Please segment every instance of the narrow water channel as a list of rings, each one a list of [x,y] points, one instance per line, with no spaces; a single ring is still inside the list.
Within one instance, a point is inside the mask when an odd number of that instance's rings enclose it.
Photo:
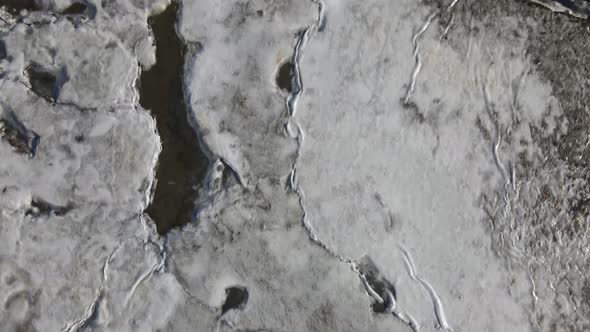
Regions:
[[[156,54],[157,62],[151,69],[142,73],[140,81],[140,104],[155,117],[158,131],[162,142],[162,151],[159,158],[156,174],[157,181],[153,200],[145,212],[155,221],[159,233],[164,234],[173,228],[188,223],[191,219],[198,188],[205,174],[208,161],[200,148],[196,134],[187,119],[187,110],[184,103],[182,88],[182,77],[185,49],[175,30],[178,8],[177,4],[173,3],[163,12],[147,20],[154,33],[156,42]]]

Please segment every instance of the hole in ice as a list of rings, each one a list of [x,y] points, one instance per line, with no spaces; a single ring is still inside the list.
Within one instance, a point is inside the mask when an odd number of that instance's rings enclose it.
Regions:
[[[56,74],[39,66],[41,65],[31,64],[25,71],[26,76],[28,77],[31,90],[39,96],[44,98],[49,101],[55,102],[58,98],[61,87],[66,80],[66,76],[64,72]]]
[[[33,132],[28,130],[21,124],[13,113],[9,113],[7,119],[0,119],[0,137],[12,147],[14,151],[20,154],[25,154],[34,157],[40,140],[40,136]]]
[[[376,299],[372,305],[373,312],[378,313],[386,313],[387,307],[392,304],[388,302],[388,293],[389,291],[395,300],[397,295],[394,287],[380,272],[370,257],[364,256],[358,263],[359,272],[365,277],[368,285],[374,293],[376,293],[383,301]]]
[[[242,310],[247,303],[249,294],[246,288],[238,286],[234,286],[226,289],[225,291],[226,295],[225,301],[221,309],[222,310],[221,315],[225,314],[228,311],[233,309]]]
[[[67,8],[61,13],[68,16],[78,16],[89,17],[87,18],[93,19],[96,15],[96,7],[91,4],[83,2],[74,2]]]
[[[25,215],[34,217],[54,215],[55,216],[63,216],[73,209],[73,205],[69,204],[65,206],[60,206],[52,204],[42,199],[38,198],[33,198],[31,201],[31,206],[25,213]]]
[[[290,61],[284,61],[280,66],[277,72],[276,79],[276,83],[279,88],[287,91],[291,93],[293,89],[292,75],[293,71],[292,69],[292,65]]]
[[[7,57],[7,53],[6,46],[4,42],[0,40],[0,61],[6,58]]]
[[[5,7],[8,12],[13,15],[18,15],[21,11],[25,10],[30,11],[35,11],[41,8],[36,4],[35,0],[0,0],[0,7]]]
[[[63,14],[68,15],[80,15],[85,13],[87,9],[88,8],[86,4],[80,2],[76,2],[72,4],[62,12]]]
[[[173,3],[163,12],[149,18],[148,22],[154,33],[156,45],[156,64],[147,71],[142,72],[140,83],[140,104],[154,116],[162,145],[162,150],[159,156],[156,172],[156,181],[153,199],[146,211],[156,224],[159,233],[164,234],[173,228],[190,222],[193,217],[194,205],[198,192],[198,187],[204,179],[208,162],[198,143],[198,137],[188,121],[187,110],[184,101],[182,87],[185,48],[175,31],[178,7],[178,3]]]

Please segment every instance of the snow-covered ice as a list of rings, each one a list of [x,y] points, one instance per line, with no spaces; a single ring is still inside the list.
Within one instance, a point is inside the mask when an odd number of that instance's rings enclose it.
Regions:
[[[572,126],[569,105],[560,91],[562,79],[539,63],[536,43],[543,28],[539,14],[558,21],[559,15],[528,3],[460,1],[314,0],[180,0],[176,31],[187,49],[182,80],[187,117],[209,162],[207,174],[195,187],[194,219],[162,235],[145,211],[158,187],[156,168],[163,148],[153,114],[140,106],[140,74],[156,64],[156,43],[147,18],[163,12],[170,4],[168,0],[74,1],[37,1],[35,11],[16,13],[0,8],[0,326],[7,331],[375,331],[582,331],[589,326],[590,299],[585,274],[588,262],[586,181],[572,176],[585,170],[557,152]],[[566,12],[582,18],[587,8],[578,2],[566,2]],[[557,1],[533,1],[560,12]],[[571,43],[572,50],[583,52],[583,46]],[[575,142],[577,151],[588,142]],[[589,80],[581,70],[579,82]]]

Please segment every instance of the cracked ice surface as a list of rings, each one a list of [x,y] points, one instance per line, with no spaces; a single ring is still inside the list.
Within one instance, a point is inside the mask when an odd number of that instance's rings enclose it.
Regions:
[[[136,104],[137,94],[134,86],[138,71],[138,58],[149,59],[153,49],[146,48],[141,56],[116,37],[117,23],[107,30],[102,28],[111,18],[101,10],[96,19],[79,23],[42,12],[33,13],[20,21],[7,21],[0,35],[7,55],[0,61],[1,91],[0,109],[3,118],[18,122],[21,129],[39,135],[39,143],[34,156],[13,153],[11,145],[1,144],[0,187],[0,279],[2,283],[0,322],[3,330],[70,331],[102,326],[108,330],[144,330],[165,325],[179,300],[183,297],[182,290],[170,275],[150,276],[161,265],[162,257],[160,239],[150,240],[156,230],[140,216],[148,202],[154,167],[160,146],[153,119]],[[51,75],[65,74],[53,101],[38,97],[25,74],[29,66],[33,64]],[[135,9],[139,25],[145,27],[149,4]],[[170,304],[167,310],[156,308],[153,304],[165,299]],[[149,32],[146,27],[143,33],[150,48]],[[132,8],[125,2],[117,2],[123,7]],[[129,38],[138,37],[130,32]]]
[[[453,45],[441,39],[441,29],[435,26],[425,31],[419,42],[423,61],[409,107],[402,104],[414,65],[412,36],[431,15],[431,9],[410,1],[393,3],[370,1],[361,4],[347,4],[337,1],[325,1],[329,14],[328,27],[308,44],[302,64],[305,89],[296,118],[304,129],[305,137],[298,168],[298,180],[305,193],[308,217],[319,238],[335,251],[353,260],[368,254],[389,277],[397,280],[398,306],[414,315],[423,329],[432,329],[436,324],[444,326],[433,308],[433,290],[443,304],[447,323],[457,330],[527,330],[526,298],[514,298],[508,292],[510,282],[507,271],[491,250],[482,222],[483,212],[477,203],[482,192],[505,181],[494,162],[492,145],[483,139],[475,123],[479,117],[490,123],[482,90],[491,95],[489,102],[502,107],[512,95],[510,89],[515,77],[528,70],[529,61],[523,54],[522,41],[505,40],[482,31]],[[554,100],[550,94],[550,87],[532,73],[523,81],[517,101],[522,122],[540,121],[542,113]],[[422,277],[429,280],[432,289],[412,280],[402,262],[399,244],[408,249]],[[530,133],[524,128],[519,136],[530,139]],[[513,277],[522,282],[524,276],[517,274]],[[381,16],[383,12],[391,13],[386,20]],[[498,117],[509,116],[509,112],[501,112]],[[499,152],[508,162],[510,156]]]
[[[63,331],[246,331],[528,331],[547,290],[528,266],[505,264],[513,256],[537,255],[519,251],[524,226],[515,226],[512,219],[533,209],[519,196],[528,180],[520,165],[522,159],[542,160],[539,138],[562,129],[556,119],[563,114],[559,102],[527,53],[527,33],[537,29],[536,23],[508,15],[487,23],[470,17],[473,1],[400,1],[182,0],[177,31],[187,46],[184,81],[188,117],[211,164],[196,203],[196,220],[161,237],[144,211],[149,203],[160,144],[153,117],[138,105],[137,77],[156,61],[146,17],[162,11],[169,2],[135,0],[90,2],[82,18],[59,15],[73,3],[69,0],[38,1],[41,10],[17,19],[0,12],[0,115],[2,122],[0,177],[0,324],[6,330]],[[291,61],[291,92],[280,89],[275,82],[280,66]],[[556,315],[569,311],[567,300],[560,300],[555,310],[552,303],[543,303],[541,312]],[[228,310],[228,289],[244,289],[246,296]],[[533,163],[541,177],[546,176],[542,163]]]

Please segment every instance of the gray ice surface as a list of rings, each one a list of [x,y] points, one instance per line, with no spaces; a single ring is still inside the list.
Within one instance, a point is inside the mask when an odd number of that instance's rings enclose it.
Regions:
[[[37,11],[14,14],[0,8],[0,331],[584,331],[590,328],[588,201],[584,164],[571,161],[587,148],[590,136],[583,130],[584,141],[570,139],[576,115],[588,112],[588,71],[577,70],[576,86],[555,73],[556,66],[575,66],[567,57],[547,58],[538,43],[548,24],[561,20],[584,31],[583,23],[524,1],[428,0],[180,0],[177,32],[187,47],[183,79],[188,118],[210,163],[195,206],[196,220],[160,236],[153,221],[143,212],[150,202],[161,145],[154,118],[139,105],[138,75],[156,62],[154,40],[146,19],[165,10],[169,0],[82,1],[87,7],[82,15],[63,15],[73,0],[42,0]],[[585,1],[530,1],[578,17],[588,17]],[[247,290],[247,298],[230,310],[223,310],[231,286]],[[291,92],[280,88],[275,79],[283,63],[291,62]],[[590,33],[567,45],[571,54],[586,53]],[[547,33],[557,40],[565,39],[556,28]],[[567,91],[580,91],[569,99]]]

